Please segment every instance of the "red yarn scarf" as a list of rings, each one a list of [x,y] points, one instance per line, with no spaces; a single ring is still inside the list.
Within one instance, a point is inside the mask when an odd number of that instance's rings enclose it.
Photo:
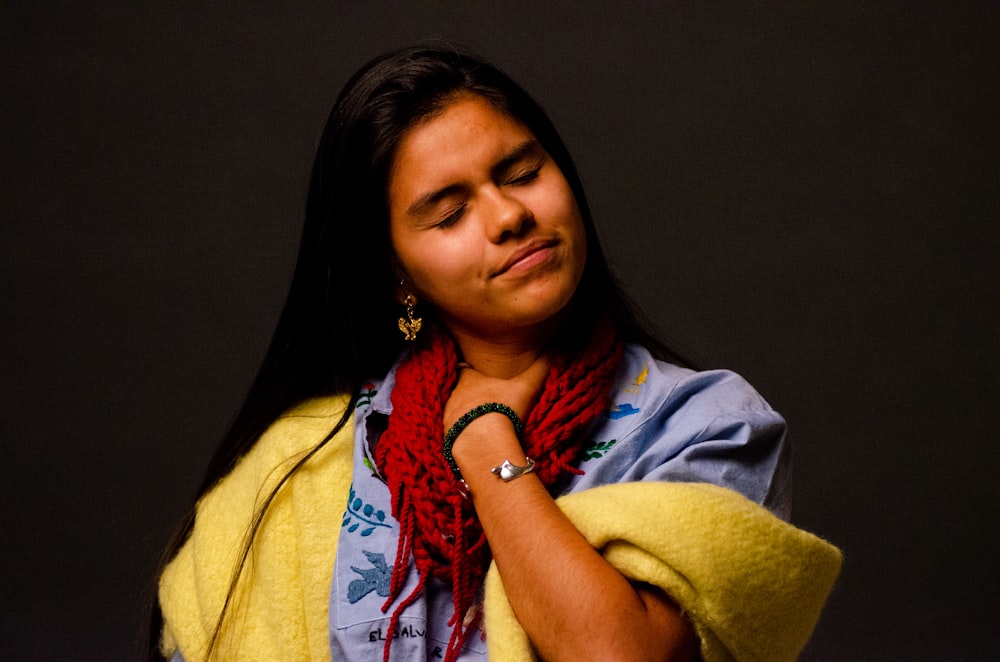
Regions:
[[[416,348],[397,368],[391,400],[393,408],[388,427],[375,449],[375,461],[390,487],[392,514],[400,524],[400,537],[385,612],[399,596],[409,571],[408,559],[412,553],[419,577],[418,586],[393,610],[383,656],[388,661],[390,645],[402,612],[422,594],[429,576],[437,577],[452,586],[454,613],[448,625],[453,627],[444,662],[454,661],[471,633],[475,631],[480,621],[479,594],[492,556],[471,500],[462,496],[443,454],[443,408],[458,380],[457,352],[453,339],[432,328],[420,339]],[[584,473],[573,466],[586,439],[585,433],[597,416],[608,409],[613,381],[623,350],[610,320],[603,320],[582,352],[574,356],[555,356],[538,401],[526,419],[521,441],[526,455],[536,460],[536,475],[550,490],[562,477]]]

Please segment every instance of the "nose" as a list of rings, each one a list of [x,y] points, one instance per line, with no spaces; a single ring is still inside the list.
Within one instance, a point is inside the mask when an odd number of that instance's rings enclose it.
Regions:
[[[490,197],[490,202],[488,210],[487,232],[491,241],[495,243],[500,243],[509,238],[518,236],[533,224],[533,215],[525,203],[516,196],[500,188],[494,188]]]

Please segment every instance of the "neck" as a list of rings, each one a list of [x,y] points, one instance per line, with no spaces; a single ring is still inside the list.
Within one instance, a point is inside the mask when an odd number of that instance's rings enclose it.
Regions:
[[[532,344],[525,344],[514,342],[484,342],[474,338],[463,338],[456,336],[456,341],[459,347],[464,361],[477,371],[488,377],[502,379],[509,379],[520,374],[529,368],[543,354],[543,347]]]
[[[558,320],[552,320],[541,325],[522,331],[516,331],[505,334],[486,337],[458,328],[450,329],[460,351],[462,360],[487,377],[502,379],[509,379],[520,374],[529,368],[545,351],[558,325]]]

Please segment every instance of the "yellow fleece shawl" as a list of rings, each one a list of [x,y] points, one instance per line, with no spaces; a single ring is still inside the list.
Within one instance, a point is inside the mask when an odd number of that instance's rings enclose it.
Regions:
[[[737,493],[714,485],[683,483],[629,483],[601,487],[561,497],[557,503],[593,545],[625,576],[659,586],[679,604],[696,628],[705,662],[722,660],[793,661],[808,639],[839,571],[841,556],[835,547],[784,522]],[[285,486],[272,505],[257,536],[214,654],[217,660],[330,660],[328,605],[337,540],[350,485],[354,427],[349,423]],[[255,509],[297,457],[323,439],[343,412],[346,397],[311,400],[278,419],[228,476],[199,501],[194,531],[160,578],[160,600],[165,622],[161,646],[168,658],[178,648],[188,662],[203,660],[230,583],[233,567]],[[512,612],[494,567],[486,579],[485,632],[491,662],[535,660],[530,643]]]

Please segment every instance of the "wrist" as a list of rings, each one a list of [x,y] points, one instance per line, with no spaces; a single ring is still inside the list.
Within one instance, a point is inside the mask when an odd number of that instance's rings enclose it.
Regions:
[[[517,456],[521,451],[521,445],[511,421],[502,415],[493,413],[483,416],[467,426],[454,445],[452,450],[455,461],[463,474],[469,471],[477,471],[485,466],[487,471],[499,462],[503,461],[505,455]]]
[[[495,434],[505,428],[513,433],[513,437],[516,442],[523,429],[523,424],[515,411],[505,404],[494,402],[487,402],[471,409],[464,414],[449,428],[444,437],[442,452],[457,479],[461,479],[462,475],[458,460],[455,456],[455,445],[461,435],[467,440],[471,437],[483,438],[492,425]],[[466,430],[474,425],[477,429],[470,432]],[[467,448],[473,444],[466,444],[462,445]]]

